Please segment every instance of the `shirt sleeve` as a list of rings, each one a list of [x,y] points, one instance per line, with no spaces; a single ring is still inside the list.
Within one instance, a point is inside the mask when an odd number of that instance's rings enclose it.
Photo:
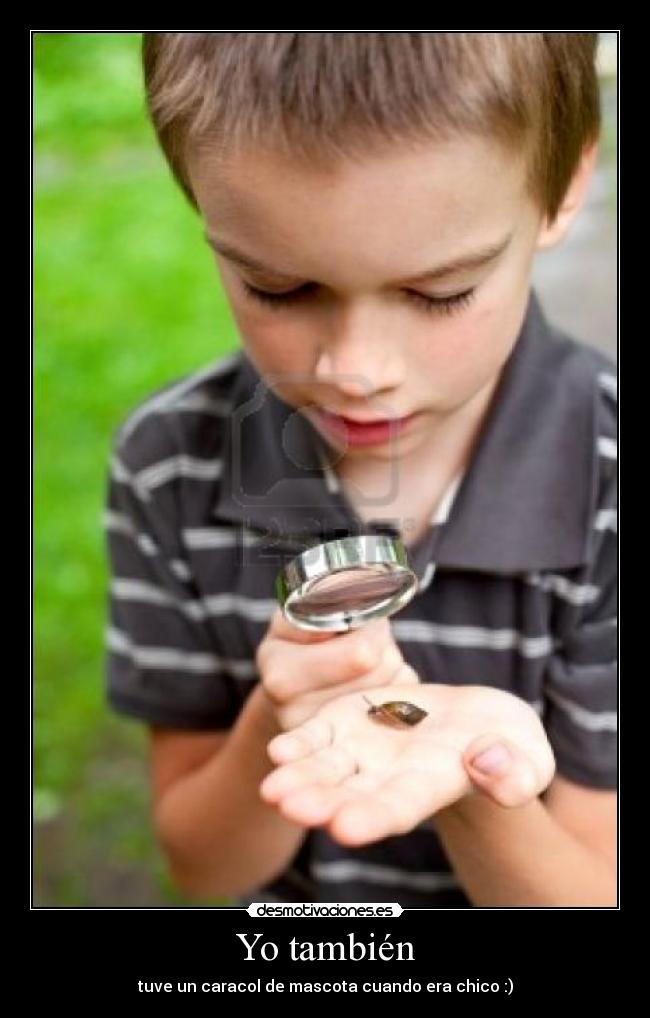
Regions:
[[[154,429],[146,422],[139,424],[134,438],[126,440],[119,433],[113,444],[106,502],[105,528],[109,573],[106,682],[108,703],[115,711],[156,724],[178,728],[217,730],[231,726],[241,706],[241,697],[218,648],[215,630],[208,624],[204,607],[194,584],[183,545],[179,501],[172,481],[175,452],[164,444],[162,425],[156,421]]]
[[[579,784],[602,789],[614,789],[617,785],[617,536],[616,479],[613,478],[599,504],[593,523],[593,566],[587,569],[575,584],[565,584],[564,596],[573,600],[573,608],[567,611],[573,621],[565,629],[550,660],[545,678],[544,699],[545,708],[544,721],[548,737],[555,754],[558,773]]]

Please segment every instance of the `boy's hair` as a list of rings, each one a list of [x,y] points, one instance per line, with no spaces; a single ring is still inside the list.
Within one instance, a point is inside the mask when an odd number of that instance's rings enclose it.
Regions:
[[[264,147],[323,168],[365,157],[389,144],[447,139],[469,133],[495,139],[527,155],[529,192],[551,220],[555,217],[585,145],[598,139],[600,124],[599,90],[595,62],[598,34],[570,32],[462,33],[414,32],[227,32],[219,33],[143,33],[143,61],[148,108],[162,148],[179,184],[196,208],[186,168],[187,149],[205,144],[218,160],[251,146]]]

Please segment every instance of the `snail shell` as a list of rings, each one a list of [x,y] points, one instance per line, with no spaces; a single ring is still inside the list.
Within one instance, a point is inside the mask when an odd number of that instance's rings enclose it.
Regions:
[[[379,705],[371,704],[367,714],[380,722],[397,727],[416,725],[426,717],[428,712],[407,701],[391,701]]]

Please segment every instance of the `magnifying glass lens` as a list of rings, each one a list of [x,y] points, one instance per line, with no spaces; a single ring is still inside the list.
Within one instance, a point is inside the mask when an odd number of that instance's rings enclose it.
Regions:
[[[398,575],[369,568],[342,571],[315,581],[311,589],[292,605],[292,612],[297,618],[308,619],[325,616],[338,612],[349,614],[361,612],[370,608],[378,609],[381,604],[408,589],[410,585],[410,578],[404,575]]]
[[[417,590],[417,579],[408,564],[404,548],[397,539],[385,536],[367,535],[357,538],[349,538],[324,544],[310,550],[289,564],[279,576],[277,587],[279,600],[289,621],[304,629],[340,631],[358,627],[371,620],[390,616],[408,603]]]

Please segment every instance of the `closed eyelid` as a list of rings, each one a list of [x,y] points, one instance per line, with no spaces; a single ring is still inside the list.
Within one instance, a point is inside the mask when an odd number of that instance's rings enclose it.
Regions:
[[[404,294],[414,303],[430,313],[436,312],[450,314],[457,310],[467,307],[474,298],[478,288],[474,287],[443,297],[428,296],[412,290],[403,290]],[[251,300],[255,300],[265,305],[272,310],[280,310],[301,303],[302,298],[308,295],[313,289],[316,284],[307,284],[294,290],[279,292],[267,291],[253,286],[242,279],[241,284],[245,293]]]

